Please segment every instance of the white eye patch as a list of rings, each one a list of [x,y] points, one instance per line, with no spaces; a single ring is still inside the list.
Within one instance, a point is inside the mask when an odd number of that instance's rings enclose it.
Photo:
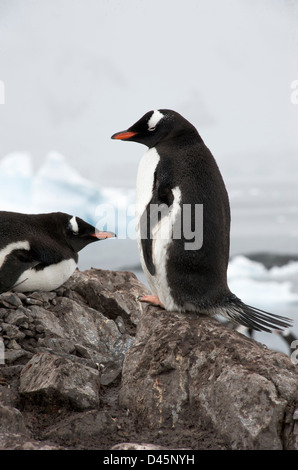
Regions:
[[[160,111],[156,110],[155,110],[151,116],[148,122],[148,131],[154,131],[158,123],[164,116]]]
[[[74,233],[78,234],[79,230],[78,224],[75,216],[74,216],[70,219],[69,224],[71,229]]]

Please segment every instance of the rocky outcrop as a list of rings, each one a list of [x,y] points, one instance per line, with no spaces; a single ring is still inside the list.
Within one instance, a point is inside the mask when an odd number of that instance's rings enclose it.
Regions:
[[[273,351],[212,319],[202,316],[166,312],[159,308],[140,303],[138,297],[147,293],[147,289],[129,272],[93,270],[77,272],[61,287],[53,292],[35,292],[27,295],[10,292],[0,295],[0,353],[5,352],[3,363],[0,367],[0,449],[252,449],[298,449],[298,409],[297,402],[298,370],[288,356]]]
[[[285,442],[285,423],[292,421],[297,395],[297,369],[285,355],[270,351],[261,345],[238,333],[222,326],[214,319],[161,311],[152,312],[140,326],[134,346],[127,352],[123,369],[123,381],[120,393],[120,405],[124,406],[146,426],[153,429],[176,428],[181,430],[190,428],[194,430],[210,429],[224,440],[229,449],[282,449]]]

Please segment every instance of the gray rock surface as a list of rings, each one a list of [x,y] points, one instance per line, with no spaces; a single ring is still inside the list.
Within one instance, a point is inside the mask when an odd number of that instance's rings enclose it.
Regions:
[[[99,386],[100,382],[98,372],[93,368],[54,354],[45,352],[35,354],[22,370],[20,378],[19,392],[25,399],[45,403],[49,403],[58,402],[75,410],[80,410],[97,408],[99,404]]]
[[[8,292],[0,295],[0,334],[5,350],[4,362],[0,367],[0,449],[26,450],[89,449],[138,450],[165,449],[298,449],[298,411],[297,400],[298,370],[287,355],[275,352],[210,318],[166,312],[159,308],[140,303],[137,298],[149,292],[132,273],[92,270],[77,272],[62,286],[53,292],[34,292],[27,295]]]
[[[283,449],[285,444],[284,425],[287,420],[293,424],[293,415],[297,401],[297,368],[286,355],[270,351],[262,345],[220,324],[217,320],[202,316],[169,313],[151,308],[141,320],[134,345],[127,353],[124,364],[122,386],[120,392],[120,405],[130,410],[132,414],[142,419],[142,425],[156,429],[166,427],[182,429],[188,426],[202,428],[209,427],[220,436],[230,449]]]

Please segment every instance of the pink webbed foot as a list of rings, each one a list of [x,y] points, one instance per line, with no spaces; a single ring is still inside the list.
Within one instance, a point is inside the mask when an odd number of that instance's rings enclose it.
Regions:
[[[153,295],[146,295],[138,298],[139,301],[149,303],[153,305],[158,306],[162,308],[165,308],[163,304],[161,302],[157,296]]]

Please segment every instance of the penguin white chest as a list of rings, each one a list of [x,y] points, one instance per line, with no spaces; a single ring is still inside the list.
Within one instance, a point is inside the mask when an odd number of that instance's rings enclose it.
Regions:
[[[167,309],[171,310],[176,309],[170,291],[167,279],[166,265],[168,256],[168,247],[172,241],[174,224],[181,210],[180,208],[181,194],[179,187],[173,188],[172,191],[174,198],[173,204],[165,216],[153,227],[151,227],[152,238],[152,256],[155,269],[155,274],[151,275],[146,266],[143,255],[141,241],[140,219],[147,207],[153,195],[154,176],[156,168],[159,162],[160,158],[155,148],[153,148],[146,152],[141,161],[139,166],[137,178],[136,201],[136,228],[138,245],[142,267],[148,282],[151,289],[160,299]]]
[[[26,292],[30,291],[39,290],[49,291],[57,288],[61,286],[72,275],[76,268],[76,262],[72,259],[68,259],[62,261],[59,263],[48,266],[41,270],[35,270],[34,268],[26,270],[22,274],[16,282],[13,290],[19,292]]]
[[[154,182],[154,177],[155,171],[160,159],[158,153],[155,148],[151,148],[145,153],[140,162],[137,175],[136,192],[136,222],[137,232],[139,229],[139,224],[140,218],[146,208],[152,197],[152,194]]]
[[[154,290],[153,276],[149,273],[144,260],[141,242],[141,236],[140,219],[146,208],[152,198],[155,171],[160,159],[159,155],[155,148],[150,148],[144,155],[139,163],[136,186],[136,206],[135,211],[137,240],[141,264],[151,289]]]
[[[167,262],[169,254],[168,252],[174,236],[174,227],[177,221],[179,222],[181,214],[181,208],[180,204],[181,200],[181,192],[178,186],[172,189],[173,200],[172,206],[167,211],[160,221],[152,228],[153,244],[152,246],[153,262],[155,266],[154,285],[154,290],[165,307],[168,311],[178,310],[179,307],[176,305],[171,294],[171,290],[168,283],[167,270]]]

